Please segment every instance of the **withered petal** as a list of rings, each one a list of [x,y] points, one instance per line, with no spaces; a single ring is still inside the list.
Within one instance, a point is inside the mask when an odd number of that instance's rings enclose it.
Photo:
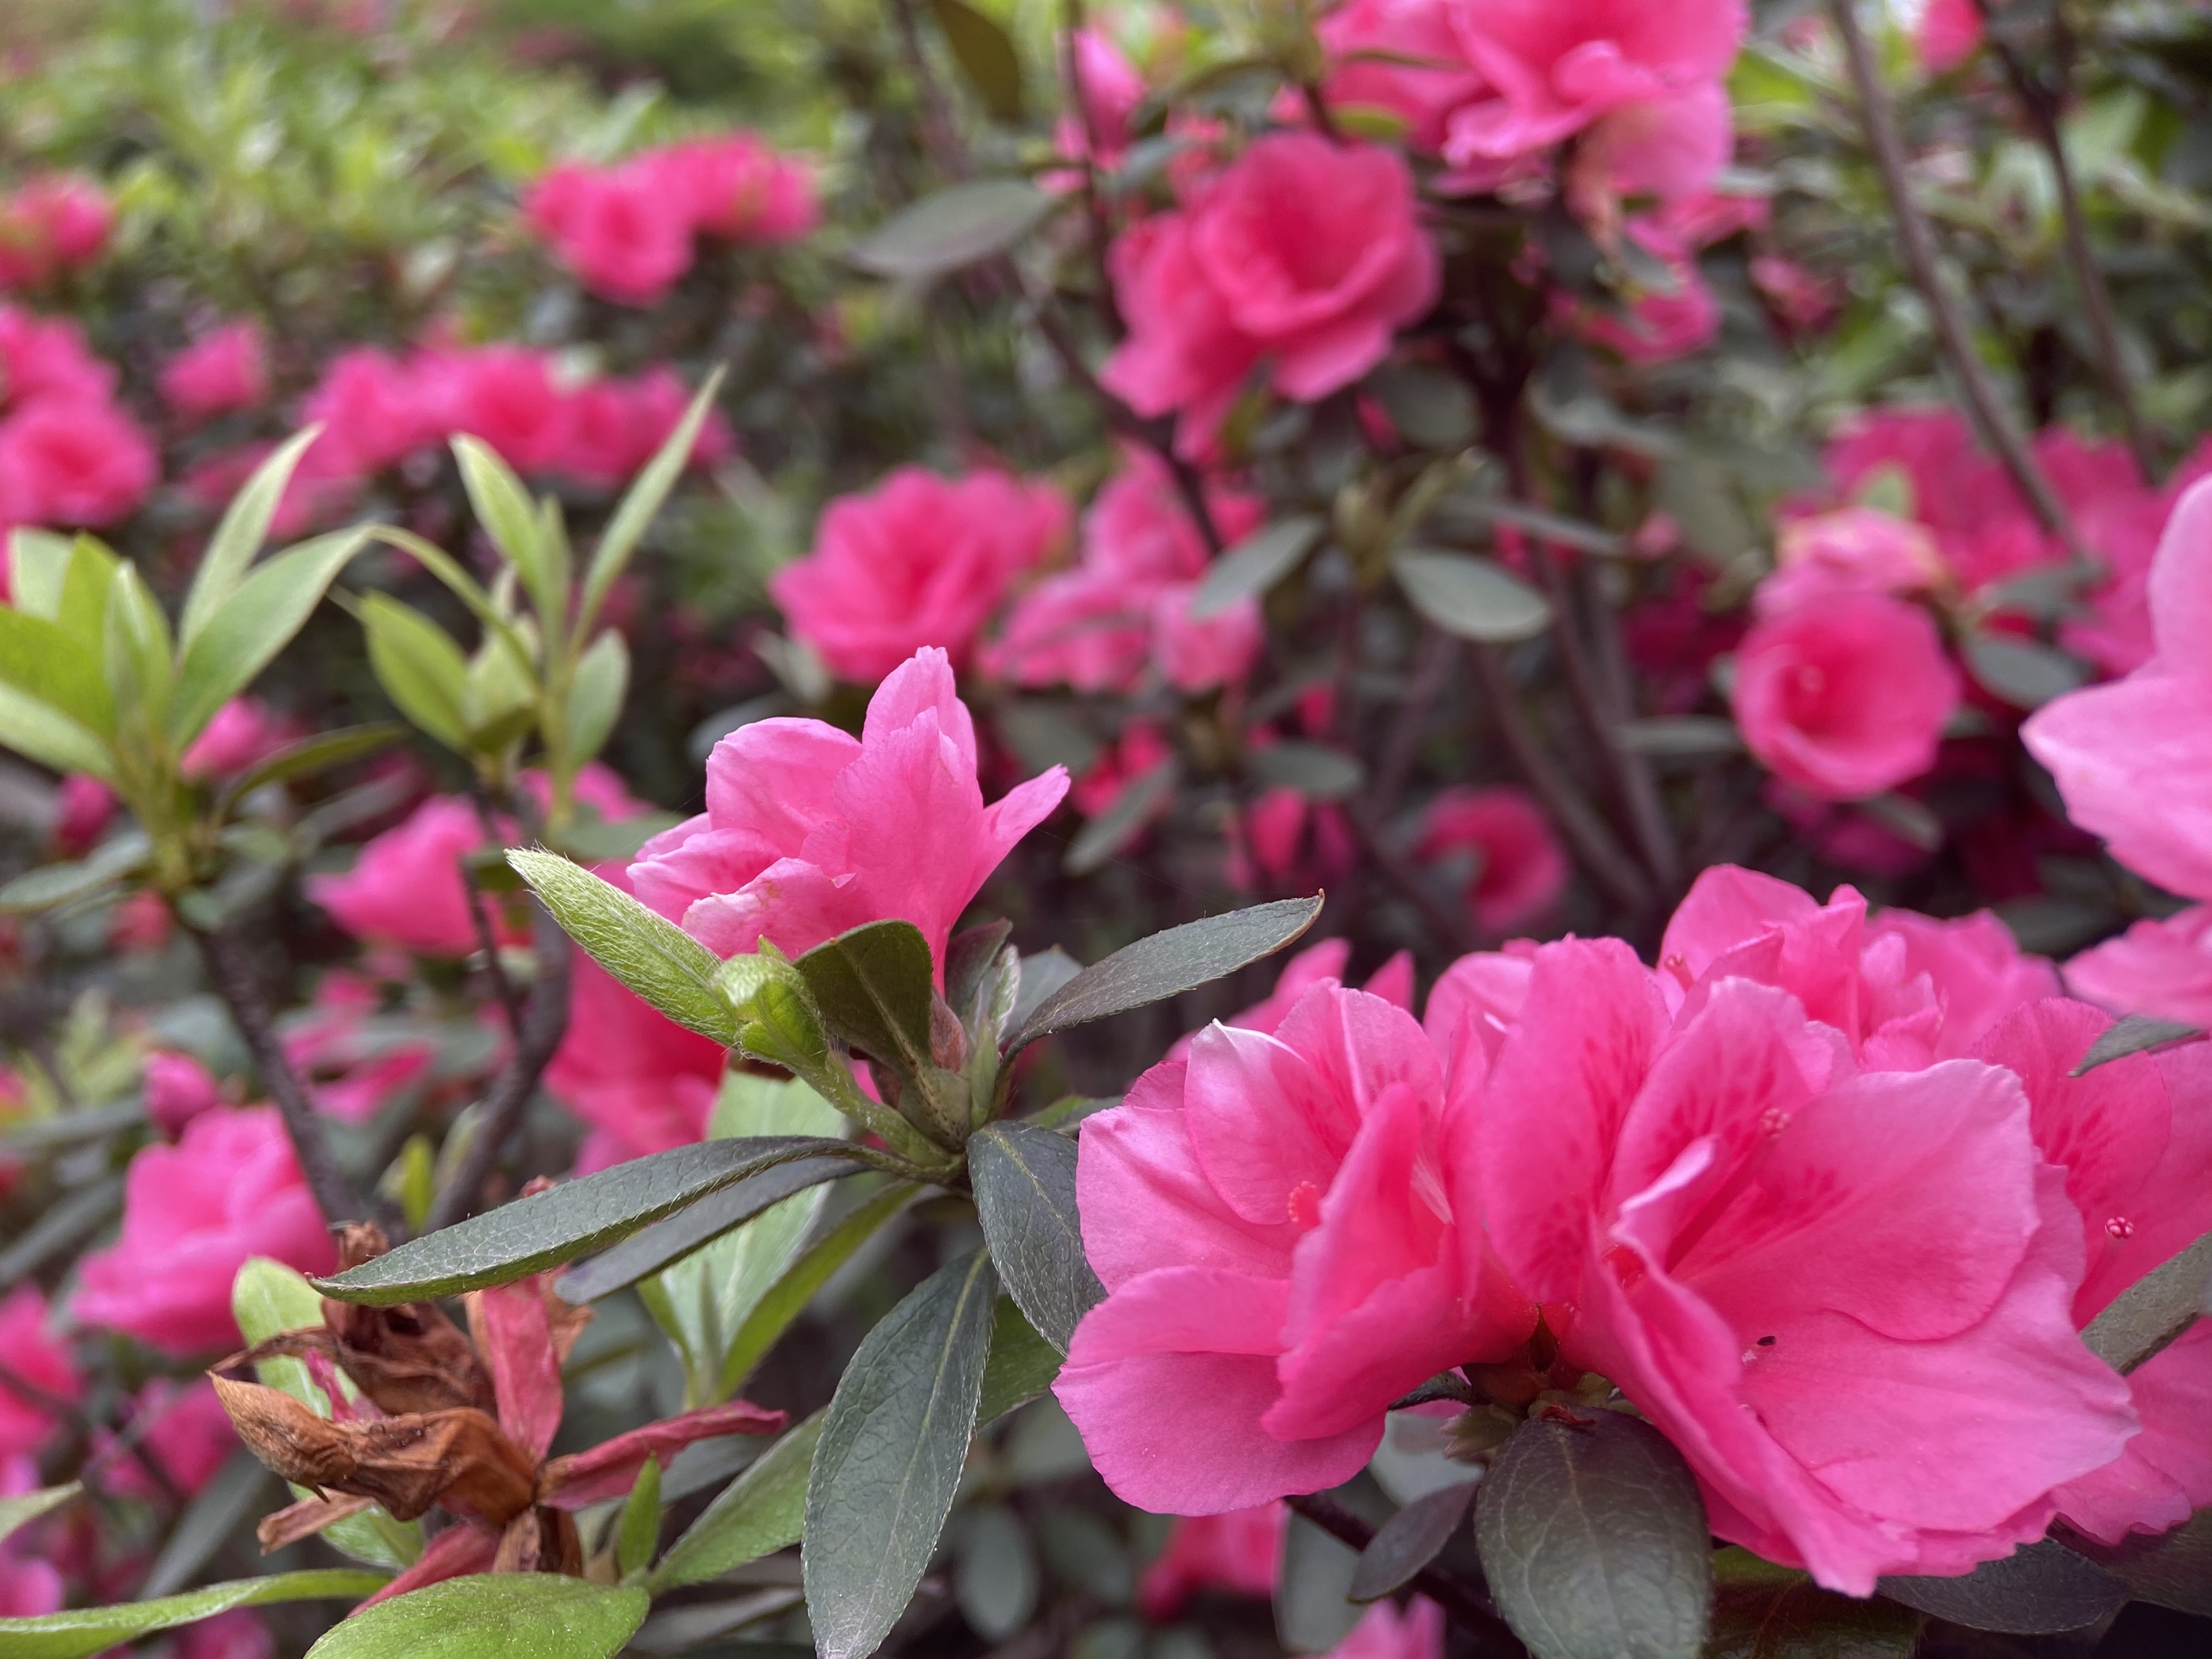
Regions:
[[[649,1425],[613,1438],[587,1450],[550,1461],[539,1470],[538,1500],[570,1511],[627,1492],[648,1456],[658,1455],[665,1464],[675,1452],[697,1440],[734,1434],[766,1435],[779,1432],[788,1420],[787,1412],[766,1410],[744,1401],[735,1401]]]
[[[430,1540],[420,1559],[351,1610],[349,1618],[382,1601],[455,1577],[490,1571],[498,1544],[498,1535],[478,1525],[465,1522],[448,1527]]]
[[[257,1537],[265,1555],[316,1534],[332,1524],[372,1507],[372,1500],[364,1496],[346,1494],[332,1497],[313,1497],[301,1499],[263,1518],[257,1526]]]

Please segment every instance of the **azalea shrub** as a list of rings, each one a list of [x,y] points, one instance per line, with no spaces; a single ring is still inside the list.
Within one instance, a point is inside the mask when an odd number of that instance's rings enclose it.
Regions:
[[[2197,1654],[2212,1637],[2212,15],[2185,0],[1251,0],[1251,3],[41,0],[0,21],[0,1656],[607,1659],[617,1653],[1537,1659]]]

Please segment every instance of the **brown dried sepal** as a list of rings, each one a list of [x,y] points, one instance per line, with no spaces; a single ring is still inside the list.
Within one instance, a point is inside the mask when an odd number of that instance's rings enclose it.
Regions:
[[[397,1414],[472,1407],[489,1413],[495,1408],[492,1382],[466,1336],[443,1310],[430,1302],[379,1307],[347,1304],[326,1298],[322,1304],[325,1321],[338,1347],[335,1358],[369,1399],[387,1413]],[[337,1229],[341,1271],[383,1255],[390,1247],[383,1231],[372,1224],[355,1223]]]
[[[306,1498],[264,1517],[257,1526],[257,1535],[263,1554],[268,1554],[319,1534],[333,1524],[369,1509],[373,1501],[364,1496],[343,1495]]]
[[[584,1564],[580,1536],[572,1516],[546,1506],[535,1506],[515,1516],[502,1531],[492,1569],[495,1572],[542,1571],[582,1577]]]

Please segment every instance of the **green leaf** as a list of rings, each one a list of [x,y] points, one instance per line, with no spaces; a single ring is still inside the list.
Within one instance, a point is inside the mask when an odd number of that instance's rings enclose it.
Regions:
[[[56,908],[104,891],[143,867],[150,856],[150,846],[144,836],[131,832],[111,837],[84,860],[36,867],[0,886],[0,913],[25,914]]]
[[[167,620],[133,565],[118,564],[108,588],[101,643],[104,676],[118,708],[118,732],[130,733],[141,744],[149,744],[165,726],[173,678],[173,646]]]
[[[994,1312],[989,1356],[985,1370],[976,1421],[984,1425],[1043,1395],[1053,1385],[1063,1357],[1031,1327],[1011,1297],[1000,1296]]]
[[[180,747],[190,743],[224,703],[244,690],[297,633],[338,573],[368,542],[363,531],[349,530],[316,538],[282,552],[246,577],[195,635],[188,634],[179,668],[171,726],[172,740]]]
[[[324,732],[283,748],[247,771],[224,791],[227,801],[240,800],[267,785],[328,770],[380,750],[404,735],[406,728],[396,722],[377,721]]]
[[[1262,596],[1291,573],[1319,542],[1326,527],[1320,516],[1297,514],[1267,525],[1231,548],[1212,564],[1189,601],[1188,614],[1194,621],[1217,617],[1243,599]]]
[[[1328,745],[1298,740],[1287,740],[1249,750],[1245,768],[1257,781],[1267,786],[1291,789],[1311,800],[1339,800],[1355,793],[1364,782],[1364,769],[1357,759]]]
[[[1106,1293],[1085,1255],[1076,1200],[1075,1182],[1078,1149],[1074,1139],[1017,1121],[985,1125],[968,1142],[970,1182],[992,1258],[1012,1297],[1034,1329],[1063,1355],[1077,1323]]]
[[[1654,504],[1673,519],[1686,547],[1709,567],[1722,568],[1760,546],[1762,538],[1741,505],[1727,469],[1709,457],[1685,453],[1671,459],[1660,469]]]
[[[912,1199],[917,1188],[905,1182],[895,1182],[857,1207],[806,1249],[767,1294],[761,1298],[732,1341],[724,1360],[722,1389],[735,1394],[836,1271]]]
[[[1697,1659],[1707,1634],[1711,1595],[1710,1533],[1696,1482],[1681,1455],[1655,1427],[1623,1413],[1592,1409],[1577,1421],[1540,1417],[1522,1425],[1501,1449],[1480,1484],[1475,1532],[1482,1567],[1500,1612],[1538,1659]]]
[[[2050,1540],[2042,1540],[2023,1546],[2002,1559],[1984,1563],[1964,1575],[1954,1577],[1883,1577],[1877,1581],[1877,1592],[1911,1608],[1971,1628],[2021,1634],[2057,1633],[2092,1626],[2118,1610],[2128,1599],[2127,1585],[2103,1568]]]
[[[1689,757],[1740,754],[1745,750],[1741,736],[1733,720],[1717,716],[1681,715],[1647,717],[1624,721],[1615,729],[1619,744],[1626,752],[1658,757]]]
[[[2208,1290],[2212,1290],[2212,1233],[2208,1233],[2129,1287],[2098,1314],[2081,1334],[2084,1343],[2101,1359],[2123,1374],[2130,1373],[2160,1352],[2207,1312]]]
[[[526,879],[567,933],[623,984],[678,1024],[726,1046],[735,1046],[742,1023],[719,987],[723,963],[703,945],[617,887],[557,854],[531,849],[511,849],[507,862]]]
[[[2203,1030],[2187,1024],[2142,1014],[2130,1014],[2117,1020],[2098,1036],[2070,1075],[2078,1078],[2109,1062],[2173,1042],[2204,1036]]]
[[[82,771],[112,784],[115,778],[115,761],[106,744],[92,730],[58,709],[5,684],[0,684],[0,744],[33,761],[58,771]]]
[[[79,540],[91,544],[91,538],[76,538],[28,526],[18,526],[9,532],[6,544],[11,605],[19,611],[49,621],[58,621],[61,613],[64,580]]]
[[[1464,1522],[1476,1492],[1476,1482],[1465,1481],[1428,1492],[1403,1505],[1375,1534],[1359,1557],[1348,1592],[1350,1599],[1364,1604],[1390,1595],[1412,1581],[1443,1549]]]
[[[854,1048],[918,1078],[931,1063],[931,1006],[934,968],[927,943],[912,922],[888,919],[854,928],[800,956],[794,963],[814,996],[826,1026]]]
[[[1009,1055],[1048,1035],[1176,996],[1273,953],[1302,935],[1322,910],[1322,896],[1270,902],[1173,927],[1137,941],[1084,970],[1048,997],[1028,1016],[1006,1047]]]
[[[718,367],[709,376],[694,398],[681,421],[626,491],[603,532],[587,569],[575,628],[579,640],[589,633],[610,591],[626,567],[689,461],[701,428],[713,405],[726,372]]]
[[[268,1508],[278,1481],[242,1446],[234,1448],[218,1469],[192,1496],[176,1518],[160,1552],[138,1588],[139,1595],[150,1600],[180,1591],[191,1583],[229,1537]]]
[[[1711,1631],[1703,1659],[1911,1659],[1919,1633],[1920,1620],[1909,1610],[1880,1599],[1853,1599],[1820,1589],[1803,1572],[1771,1565],[1741,1550],[1729,1550],[1723,1556],[1742,1560],[1743,1569],[1721,1571],[1715,1599]]]
[[[610,1659],[623,1647],[650,1607],[643,1589],[607,1587],[555,1573],[480,1573],[447,1580],[378,1603],[331,1629],[309,1649],[309,1659]]]
[[[1496,562],[1467,555],[1418,547],[1400,550],[1390,562],[1400,586],[1416,611],[1435,625],[1460,637],[1487,643],[1509,643],[1538,636],[1552,624],[1552,609],[1546,598]]]
[[[939,276],[1009,250],[1035,229],[1059,204],[1059,199],[1023,179],[997,179],[953,185],[903,208],[855,242],[847,254],[851,263],[871,274],[894,278],[924,279]]]
[[[362,594],[356,611],[367,637],[371,668],[385,693],[414,726],[448,749],[465,755],[470,748],[465,712],[468,661],[460,647],[443,628],[422,613],[380,591]]]
[[[862,1659],[874,1651],[905,1609],[933,1555],[957,1489],[975,1424],[990,1338],[995,1278],[987,1253],[978,1250],[941,1268],[909,1294],[864,1339],[836,1387],[815,1455],[806,1497],[802,1564],[808,1611],[820,1659]]]
[[[648,1455],[625,1502],[617,1529],[616,1556],[618,1570],[626,1577],[650,1566],[659,1533],[661,1471],[658,1455]]]
[[[245,582],[248,570],[262,547],[291,476],[302,455],[319,434],[320,427],[311,427],[294,435],[265,459],[229,503],[202,558],[187,596],[182,618],[180,639],[187,651]]]
[[[106,677],[98,634],[91,642],[81,640],[58,624],[0,605],[0,681],[27,700],[40,704],[93,732],[106,735],[114,730],[114,703]],[[11,729],[0,727],[12,744],[16,736]]]
[[[513,1281],[599,1249],[746,1177],[800,1158],[849,1151],[840,1142],[811,1137],[766,1137],[705,1142],[635,1159],[553,1188],[412,1240],[331,1278],[311,1280],[325,1294],[343,1301],[381,1305],[427,1299]]]
[[[1000,24],[963,0],[928,0],[931,9],[963,75],[988,112],[1000,122],[1012,124],[1023,120],[1024,101],[1020,59],[1013,41]]]
[[[780,1437],[729,1484],[666,1551],[647,1583],[654,1594],[706,1581],[798,1542],[802,1535],[810,1469],[827,1415],[819,1410]]]
[[[123,562],[105,544],[88,534],[79,533],[70,544],[69,556],[59,574],[50,618],[82,644],[97,650],[103,644],[106,617],[112,585]]]
[[[72,1500],[82,1492],[82,1482],[73,1482],[0,1498],[0,1540],[3,1540],[33,1521]]]
[[[223,1583],[148,1601],[82,1608],[28,1618],[0,1618],[0,1652],[9,1659],[82,1659],[135,1638],[197,1622],[235,1607],[323,1599],[357,1601],[373,1593],[387,1581],[384,1575],[352,1570],[319,1570]]]
[[[1327,1654],[1344,1641],[1362,1615],[1362,1608],[1350,1600],[1349,1590],[1358,1558],[1350,1547],[1304,1517],[1294,1515],[1285,1528],[1273,1605],[1278,1639],[1291,1654]]]
[[[549,637],[566,628],[569,573],[565,568],[565,542],[556,544],[542,534],[538,517],[529,491],[501,457],[478,438],[463,434],[450,441],[462,480],[477,520],[520,578]]]
[[[1000,1502],[969,1505],[957,1528],[957,1558],[954,1576],[955,1601],[971,1629],[988,1643],[1002,1642],[1026,1626],[1036,1609],[1042,1575],[1028,1530],[1012,1510]]]
[[[2090,676],[2088,667],[2069,655],[2033,640],[2001,634],[1977,633],[1967,637],[1960,653],[1975,683],[2002,701],[2021,709],[2034,709],[2083,685]]]
[[[579,659],[568,694],[567,742],[568,763],[580,766],[596,757],[611,734],[621,713],[627,690],[630,667],[627,643],[620,632],[611,629],[603,631]]]
[[[1170,754],[1123,785],[1106,811],[1088,821],[1070,842],[1061,864],[1068,875],[1085,875],[1108,863],[1131,844],[1152,822],[1158,809],[1171,797],[1180,773],[1176,757]]]
[[[2115,1547],[2069,1534],[2068,1547],[2100,1565],[2125,1583],[2135,1599],[2202,1618],[2212,1618],[2212,1509],[2203,1509],[2179,1526],[2156,1536],[2133,1533]]]

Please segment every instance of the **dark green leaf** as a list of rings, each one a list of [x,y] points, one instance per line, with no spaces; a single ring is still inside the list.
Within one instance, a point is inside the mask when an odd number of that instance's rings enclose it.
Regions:
[[[185,601],[181,623],[181,642],[188,648],[240,588],[264,540],[290,477],[302,455],[320,433],[318,426],[297,433],[264,460],[228,506],[200,561]]]
[[[227,799],[236,801],[270,784],[319,773],[377,752],[404,736],[405,728],[396,722],[379,721],[330,731],[287,746],[251,769],[226,789]]]
[[[1593,1410],[1531,1419],[1508,1439],[1483,1480],[1477,1504],[1476,1534],[1483,1570],[1501,1613],[1539,1659],[1696,1659],[1707,1633],[1711,1590],[1709,1533],[1696,1481],[1680,1455],[1655,1427],[1621,1413]]]
[[[356,611],[366,635],[371,666],[381,689],[412,724],[436,741],[459,754],[469,750],[466,708],[468,661],[457,641],[429,617],[388,595],[373,590],[361,597]]]
[[[796,962],[830,1030],[874,1059],[919,1075],[931,1060],[930,1019],[934,969],[927,943],[912,922],[889,919],[852,929],[800,956]]]
[[[854,245],[847,255],[854,264],[872,274],[895,278],[932,278],[1008,250],[1035,229],[1058,204],[1058,198],[1022,179],[998,179],[955,185],[920,200],[892,215]]]
[[[709,950],[625,892],[565,858],[538,850],[514,849],[507,860],[528,882],[566,932],[622,983],[678,1024],[727,1046],[735,1045],[741,1024],[719,986],[723,963]]]
[[[1276,1631],[1282,1645],[1293,1654],[1323,1654],[1337,1648],[1358,1622],[1364,1609],[1348,1594],[1358,1566],[1358,1554],[1346,1545],[1303,1516],[1293,1515],[1286,1525],[1273,1601]]]
[[[1010,124],[1020,122],[1024,113],[1021,62],[1013,41],[996,21],[962,0],[929,0],[930,8],[964,76],[988,111],[997,120]]]
[[[82,1482],[73,1482],[0,1498],[0,1540],[3,1540],[27,1523],[74,1499],[82,1492]]]
[[[1516,502],[1492,499],[1470,504],[1468,511],[1493,526],[1504,526],[1523,531],[1546,542],[1601,556],[1620,556],[1624,551],[1621,538],[1599,526]]]
[[[2069,1536],[2068,1545],[2123,1580],[2137,1600],[2203,1618],[2212,1618],[2212,1509],[2204,1509],[2177,1528],[2157,1535],[2130,1534],[2118,1546],[2106,1546],[2088,1539]]]
[[[0,1653],[10,1659],[81,1659],[137,1637],[193,1623],[233,1608],[308,1600],[359,1601],[386,1583],[386,1575],[347,1570],[322,1570],[228,1582],[153,1601],[76,1609],[34,1617],[0,1618]]]
[[[1820,1589],[1802,1571],[1775,1566],[1733,1548],[1717,1560],[1717,1583],[1711,1632],[1703,1659],[1910,1659],[1919,1633],[1920,1619],[1910,1610],[1879,1599],[1852,1599]]]
[[[2128,1586],[2108,1571],[2055,1542],[2045,1539],[2020,1547],[2011,1555],[1954,1577],[1884,1577],[1877,1581],[1878,1592],[1909,1607],[1967,1627],[2014,1633],[2055,1633],[2092,1626],[2118,1610],[2128,1599]]]
[[[202,630],[185,645],[179,665],[171,722],[171,738],[179,746],[190,744],[223,704],[243,690],[297,633],[343,566],[367,544],[365,532],[355,529],[319,537],[282,552],[252,572],[210,617]]]
[[[2123,1374],[2130,1372],[2161,1351],[2207,1311],[2208,1285],[2212,1285],[2212,1233],[2209,1233],[2131,1285],[2101,1311],[2081,1333],[2084,1343],[2100,1358]]]
[[[914,1196],[915,1187],[896,1182],[858,1207],[810,1245],[754,1307],[732,1340],[724,1357],[720,1383],[725,1391],[735,1393],[831,1276]]]
[[[1000,1121],[979,1129],[968,1142],[970,1182],[994,1261],[1015,1300],[1035,1330],[1064,1355],[1078,1320],[1106,1294],[1085,1255],[1076,1202],[1075,1179],[1078,1152],[1076,1142],[1053,1131],[1016,1121]]]
[[[669,1547],[648,1582],[654,1594],[711,1579],[800,1540],[810,1469],[827,1414],[818,1411],[786,1433],[750,1463]]]
[[[814,1459],[806,1498],[802,1562],[809,1615],[821,1659],[863,1659],[876,1649],[905,1609],[931,1559],[956,1492],[974,1427],[990,1339],[995,1279],[987,1253],[977,1251],[940,1269],[902,1300],[863,1340],[837,1385]]]
[[[2206,1035],[2197,1026],[2148,1015],[2130,1014],[2118,1019],[2099,1036],[2070,1075],[2077,1078],[2112,1060],[2171,1043]]]
[[[945,967],[945,996],[950,1006],[965,1020],[972,1011],[978,989],[983,985],[986,975],[993,970],[1012,933],[1012,924],[1003,919],[974,926],[953,935],[948,942]]]
[[[1179,774],[1176,759],[1171,754],[1124,785],[1105,811],[1089,821],[1071,842],[1062,860],[1062,869],[1070,875],[1085,875],[1108,863],[1135,841],[1172,794]]]
[[[1971,675],[1981,687],[2002,701],[2021,709],[2034,709],[2080,687],[2090,676],[2087,666],[2070,656],[2031,639],[1997,634],[1974,634],[1966,641],[1961,653]]]
[[[717,367],[694,397],[683,418],[624,494],[602,533],[586,572],[580,608],[575,623],[579,640],[592,629],[606,596],[634,555],[645,533],[689,462],[700,430],[712,408],[726,371]]]
[[[650,1602],[642,1589],[608,1587],[554,1573],[480,1573],[452,1579],[386,1601],[349,1619],[325,1633],[309,1651],[310,1659],[611,1659],[643,1620]]]
[[[1620,746],[1628,752],[1659,757],[1719,756],[1743,752],[1743,740],[1734,721],[1723,717],[1684,715],[1649,717],[1623,722],[1616,730]]]
[[[1212,564],[1189,602],[1189,616],[1196,621],[1218,616],[1242,600],[1263,595],[1296,568],[1321,538],[1325,528],[1324,520],[1313,514],[1297,514],[1268,524],[1230,549]]]
[[[1358,792],[1364,781],[1364,769],[1357,759],[1324,744],[1290,739],[1249,751],[1246,768],[1261,784],[1291,789],[1312,800],[1340,800]]]
[[[1019,986],[1014,1007],[1009,1018],[1009,1024],[1018,1028],[1043,1001],[1076,978],[1083,970],[1083,965],[1055,945],[1021,957]]]
[[[1416,446],[1434,450],[1455,451],[1473,442],[1477,434],[1477,413],[1471,393],[1458,377],[1437,366],[1401,360],[1376,370],[1364,383],[1400,433]]]
[[[1391,567],[1409,601],[1424,617],[1448,632],[1475,641],[1508,643],[1537,636],[1551,625],[1552,611],[1547,600],[1518,577],[1492,561],[1433,549],[1409,548],[1394,556]]]
[[[242,1447],[236,1449],[184,1508],[138,1591],[145,1598],[153,1599],[175,1593],[191,1583],[234,1531],[267,1509],[277,1486],[275,1478]]]
[[[842,1142],[814,1137],[787,1136],[714,1140],[647,1156],[560,1185],[408,1242],[332,1278],[313,1281],[325,1294],[342,1301],[383,1305],[445,1296],[514,1280],[604,1248],[725,1188],[787,1163],[848,1151]]]
[[[1756,549],[1762,540],[1735,492],[1726,470],[1709,458],[1683,453],[1660,468],[1655,503],[1674,520],[1686,547],[1709,567],[1722,568]]]
[[[850,1156],[824,1155],[787,1163],[740,1181],[633,1235],[557,1280],[557,1291],[571,1303],[586,1304],[642,1280],[748,1221],[792,1194],[854,1172],[860,1166]]]
[[[1322,910],[1322,896],[1274,901],[1173,927],[1137,941],[1083,971],[1047,998],[1024,1019],[1006,1047],[1009,1054],[1048,1035],[1176,996],[1273,953],[1302,935]]]
[[[989,1424],[1007,1413],[1042,1395],[1056,1378],[1063,1357],[1031,1327],[1010,1297],[1001,1296],[994,1310],[990,1349],[977,1414],[978,1425]]]
[[[648,1455],[625,1502],[617,1529],[616,1547],[617,1567],[623,1576],[641,1571],[651,1565],[659,1533],[661,1471],[657,1455]]]
[[[1381,1528],[1359,1556],[1348,1594],[1354,1601],[1369,1602],[1389,1595],[1407,1583],[1439,1553],[1464,1521],[1476,1493],[1476,1482],[1468,1481],[1427,1492],[1406,1504]]]
[[[1042,1577],[1028,1531],[1016,1514],[1004,1504],[977,1504],[967,1510],[958,1530],[954,1586],[957,1604],[972,1630],[988,1642],[1001,1642],[1025,1626],[1036,1610]]]
[[[0,912],[28,913],[53,908],[104,891],[145,866],[151,854],[145,836],[131,831],[111,838],[82,860],[37,866],[0,886]]]

